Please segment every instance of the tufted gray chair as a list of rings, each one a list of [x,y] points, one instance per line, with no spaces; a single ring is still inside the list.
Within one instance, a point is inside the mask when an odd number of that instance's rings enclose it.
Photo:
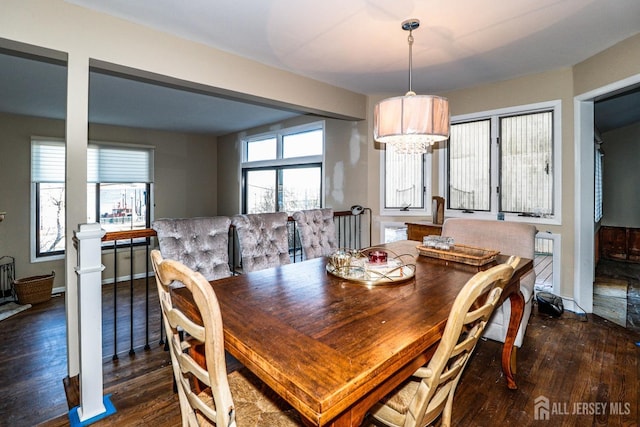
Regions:
[[[287,212],[276,212],[272,213],[234,215],[231,220],[236,229],[241,254],[243,271],[249,272],[286,264],[290,263],[287,226],[288,216]]]
[[[305,260],[329,255],[337,249],[337,242],[334,222],[333,219],[334,214],[332,208],[323,208],[293,212],[292,216],[296,223]]]
[[[191,269],[200,273],[209,281],[230,276],[231,272],[228,263],[229,258],[228,253],[229,229],[231,221],[229,217],[219,216],[215,217],[207,217],[164,219],[155,220],[152,225],[157,234],[160,250],[163,258],[177,260]]]

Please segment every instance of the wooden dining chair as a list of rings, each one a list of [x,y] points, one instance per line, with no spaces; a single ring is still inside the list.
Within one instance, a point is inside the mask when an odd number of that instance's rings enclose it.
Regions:
[[[238,426],[256,427],[269,425],[286,427],[302,425],[297,412],[293,409],[246,368],[227,374],[224,350],[223,324],[218,301],[212,286],[201,273],[193,271],[178,261],[163,258],[159,250],[152,250],[151,256],[164,323],[168,336],[173,373],[176,381],[183,426],[197,426],[208,425],[229,427]],[[188,315],[173,305],[170,287],[176,281],[181,283],[190,291],[203,324],[197,323]],[[196,359],[191,349],[197,345],[200,350],[204,349],[204,367]]]
[[[507,263],[498,265],[488,270],[476,273],[465,285],[456,298],[451,310],[440,342],[428,364],[418,369],[412,377],[374,406],[370,412],[370,421],[377,425],[411,427],[429,425],[442,414],[442,427],[450,427],[454,394],[463,371],[504,288],[521,259],[513,256]]]
[[[338,245],[336,236],[335,225],[333,220],[334,214],[332,208],[324,208],[299,211],[294,212],[292,216],[295,221],[302,249],[304,259],[310,259],[329,255],[336,250]]]
[[[285,212],[274,212],[272,213],[250,214],[243,214],[232,216],[231,221],[237,233],[243,272],[250,272],[283,265],[290,263],[288,233],[287,224],[289,215]]]

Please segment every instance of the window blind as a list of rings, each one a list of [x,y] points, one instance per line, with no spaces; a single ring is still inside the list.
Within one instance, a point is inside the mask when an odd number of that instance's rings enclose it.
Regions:
[[[153,156],[154,152],[152,148],[95,144],[91,143],[88,148],[87,157],[87,171],[89,183],[152,183],[154,174],[153,167]],[[38,182],[61,183],[65,182],[65,144],[61,141],[33,139],[32,144],[32,154],[31,158],[32,182]]]
[[[87,160],[88,164],[88,182],[93,183],[149,183],[153,182],[153,150],[145,147],[140,148],[136,147],[90,144],[88,148]]]
[[[31,167],[31,176],[32,182],[49,183],[61,183],[65,182],[65,147],[64,142],[60,141],[42,140],[32,140]]]
[[[603,157],[603,153],[601,149],[597,148],[595,152],[595,166],[594,199],[594,208],[595,206],[594,214],[594,218],[595,222],[599,222],[603,216],[603,192],[602,188],[603,182],[602,169]]]

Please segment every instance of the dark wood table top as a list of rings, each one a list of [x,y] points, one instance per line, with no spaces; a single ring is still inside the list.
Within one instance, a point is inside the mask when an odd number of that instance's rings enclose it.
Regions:
[[[427,352],[439,341],[452,304],[459,291],[478,268],[417,256],[415,277],[403,283],[370,287],[336,277],[326,272],[326,258],[319,258],[218,280],[212,283],[221,307],[224,327],[226,349],[296,408],[305,418],[308,425],[358,425],[367,409],[376,401],[428,360]],[[532,268],[532,260],[522,260],[511,283],[511,287],[518,287],[519,277]],[[418,252],[414,249],[418,243],[406,241],[393,246],[395,253]],[[498,262],[506,261],[506,256],[499,256]]]

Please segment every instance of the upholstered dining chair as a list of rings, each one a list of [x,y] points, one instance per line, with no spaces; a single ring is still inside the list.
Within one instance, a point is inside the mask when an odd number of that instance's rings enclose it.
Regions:
[[[510,278],[521,258],[511,257],[508,262],[477,273],[466,283],[454,301],[440,342],[428,364],[420,368],[405,382],[375,405],[370,412],[370,420],[375,424],[398,427],[409,427],[430,425],[442,414],[442,427],[450,427],[454,395],[461,376],[490,316],[493,312],[504,287]]]
[[[293,212],[292,216],[295,221],[302,249],[304,259],[310,259],[329,255],[336,250],[338,245],[336,237],[335,226],[333,220],[334,214],[332,208],[324,208],[320,209],[313,209]]]
[[[192,270],[202,273],[208,281],[230,276],[231,272],[229,265],[228,245],[229,237],[230,218],[225,216],[217,216],[215,217],[174,218],[158,219],[153,222],[152,228],[156,231],[160,250],[164,258],[176,260],[182,263]]]
[[[297,412],[256,377],[246,367],[227,374],[224,349],[223,324],[219,305],[213,288],[201,273],[193,271],[178,261],[163,258],[157,249],[150,252],[155,275],[164,324],[167,331],[173,372],[176,381],[183,426],[201,426],[205,425],[258,427],[263,426],[285,427],[302,425]],[[198,324],[173,304],[169,286],[176,281],[182,283],[191,294],[203,323]],[[201,366],[189,350],[195,345],[204,350],[205,367]]]
[[[245,273],[286,264],[290,264],[287,222],[289,215],[285,212],[274,212],[272,213],[250,214],[235,215],[231,219],[237,233],[242,263],[242,268]]]
[[[497,250],[504,254],[518,256],[524,258],[535,259],[535,237],[537,230],[535,226],[526,223],[491,220],[483,220],[460,218],[447,218],[444,223],[442,229],[442,235],[452,237],[456,243]],[[516,337],[514,345],[517,349],[522,346],[526,330],[531,313],[536,273],[532,270],[520,279],[520,289],[523,295],[525,304],[522,319]],[[507,334],[511,312],[511,305],[509,299],[496,309],[485,331],[484,337],[495,341],[504,342]],[[515,369],[516,349],[512,353],[512,365]]]

